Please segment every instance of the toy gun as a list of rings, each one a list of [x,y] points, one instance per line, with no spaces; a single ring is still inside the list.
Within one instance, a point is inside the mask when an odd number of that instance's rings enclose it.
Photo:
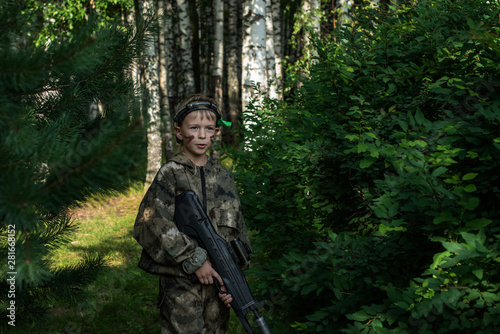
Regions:
[[[202,207],[196,194],[190,189],[175,197],[175,218],[178,229],[187,235],[196,239],[209,255],[216,271],[221,277],[227,289],[227,293],[231,294],[232,298],[231,306],[247,333],[253,333],[252,329],[246,317],[248,312],[253,311],[256,320],[255,321],[257,326],[263,334],[271,334],[270,330],[262,316],[258,313],[257,308],[262,306],[263,302],[257,302],[253,296],[240,265],[248,260],[248,254],[239,239],[232,241],[231,245],[218,235],[208,217]],[[219,291],[223,293],[218,285],[217,280],[215,280]]]

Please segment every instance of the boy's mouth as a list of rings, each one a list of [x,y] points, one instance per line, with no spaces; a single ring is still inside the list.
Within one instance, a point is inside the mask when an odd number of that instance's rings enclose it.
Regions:
[[[203,149],[208,145],[204,144],[197,144],[196,146],[201,149]]]

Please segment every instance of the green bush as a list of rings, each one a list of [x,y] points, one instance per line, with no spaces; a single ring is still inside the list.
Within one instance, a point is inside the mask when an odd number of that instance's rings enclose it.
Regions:
[[[500,199],[500,81],[499,4],[494,2],[432,0],[410,2],[379,9],[361,8],[356,12],[351,24],[335,31],[331,40],[318,45],[319,58],[308,79],[300,78],[302,84],[287,104],[266,100],[260,105],[253,105],[246,117],[246,150],[234,152],[246,221],[255,234],[256,263],[251,270],[260,298],[269,300],[268,321],[276,332],[289,332],[291,327],[305,332],[384,333],[490,333],[500,331],[499,289],[500,233],[498,203]]]

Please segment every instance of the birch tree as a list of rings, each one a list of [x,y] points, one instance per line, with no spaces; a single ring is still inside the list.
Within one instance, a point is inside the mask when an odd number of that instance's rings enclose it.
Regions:
[[[313,58],[317,56],[317,52],[315,47],[313,44],[313,38],[318,38],[320,35],[320,27],[321,9],[319,0],[304,0],[302,7],[301,19],[304,31],[304,47],[306,60],[309,65],[313,62]]]
[[[281,98],[282,87],[283,89],[282,78],[282,72],[283,50],[282,35],[283,31],[282,27],[283,17],[280,2],[280,0],[267,0],[271,2],[271,18],[273,26],[273,40],[274,48],[276,80],[276,87],[277,93]]]
[[[159,70],[159,63],[157,49],[159,38],[158,34],[152,34],[149,42],[144,52],[143,63],[144,84],[143,95],[143,101],[144,105],[143,109],[147,123],[147,169],[145,183],[146,190],[154,178],[158,170],[161,166],[162,160],[162,149],[160,113],[160,93]],[[155,11],[154,0],[136,0],[137,11],[144,19]]]
[[[224,0],[214,0],[215,26],[214,50],[213,61],[212,79],[214,91],[214,99],[219,102],[219,106],[223,109],[223,71],[224,49],[223,41],[224,19]],[[221,154],[217,151],[213,150],[211,155],[218,158]],[[221,131],[216,136],[216,141],[220,143],[221,139]]]
[[[168,84],[169,73],[168,69],[169,57],[169,49],[167,43],[167,37],[171,23],[171,7],[168,0],[158,0],[159,24],[158,35],[159,33],[159,48],[158,52],[159,58],[159,74],[160,96],[160,110],[162,145],[165,156],[167,159],[174,155],[172,124],[170,113],[169,91]]]
[[[223,72],[224,50],[223,32],[224,26],[224,0],[214,0],[215,26],[214,52],[213,61],[213,67],[212,76],[214,91],[214,96],[217,101],[222,105],[223,89]]]
[[[176,10],[176,3],[169,0],[166,0],[166,12],[168,16],[169,14],[169,19],[165,20],[166,40],[165,51],[167,71],[167,93],[169,98],[169,102],[172,107],[173,103],[178,92],[177,77],[177,70],[176,43],[179,29],[178,28],[177,19],[173,12]]]
[[[261,90],[266,90],[266,5],[264,0],[248,0],[244,2],[243,23],[243,30],[244,34],[242,50],[243,55],[242,60],[243,67],[242,72],[242,109],[245,110],[246,106],[251,99],[256,98],[254,91],[255,85],[260,86]]]
[[[340,10],[339,15],[339,24],[342,25],[346,23],[346,22],[350,20],[350,9],[353,4],[353,0],[338,0],[338,5]]]
[[[182,66],[181,73],[183,85],[183,94],[186,96],[194,94],[196,89],[195,88],[194,73],[192,57],[191,32],[189,13],[189,5],[187,0],[177,0],[177,4],[179,35],[180,54],[182,61]]]
[[[232,122],[230,133],[225,130],[227,140],[225,144],[236,146],[237,144],[238,123],[241,117],[241,112],[242,108],[241,101],[241,53],[242,49],[241,42],[241,31],[238,26],[238,23],[241,22],[242,7],[239,0],[226,0],[227,7],[226,11],[232,14],[227,17],[227,41],[225,50],[227,61],[227,108],[228,112],[224,115]]]
[[[276,60],[274,38],[274,29],[272,11],[272,5],[270,0],[267,0],[266,3],[266,64],[266,70],[268,93],[269,98],[278,98],[277,92],[276,79],[277,75],[276,66]]]

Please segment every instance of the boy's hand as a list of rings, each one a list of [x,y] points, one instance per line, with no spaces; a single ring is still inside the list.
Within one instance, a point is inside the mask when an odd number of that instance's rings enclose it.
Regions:
[[[218,273],[214,270],[210,262],[209,261],[205,261],[202,266],[195,271],[195,275],[196,275],[201,284],[214,284],[214,282],[213,278],[216,278],[219,283],[221,286],[224,284],[222,279]]]
[[[214,284],[214,277],[218,281],[221,292],[227,292],[227,290],[220,275],[215,271],[209,261],[205,261],[202,266],[195,271],[195,275],[196,275],[201,284]],[[231,307],[230,303],[232,299],[231,295],[226,293],[219,293],[219,298],[223,301],[225,305],[229,308]]]
[[[221,292],[222,291],[226,293],[219,293],[219,297],[224,303],[229,309],[231,306],[230,304],[232,300],[232,296],[231,295],[227,293],[227,290],[225,286],[223,284],[220,288]]]

